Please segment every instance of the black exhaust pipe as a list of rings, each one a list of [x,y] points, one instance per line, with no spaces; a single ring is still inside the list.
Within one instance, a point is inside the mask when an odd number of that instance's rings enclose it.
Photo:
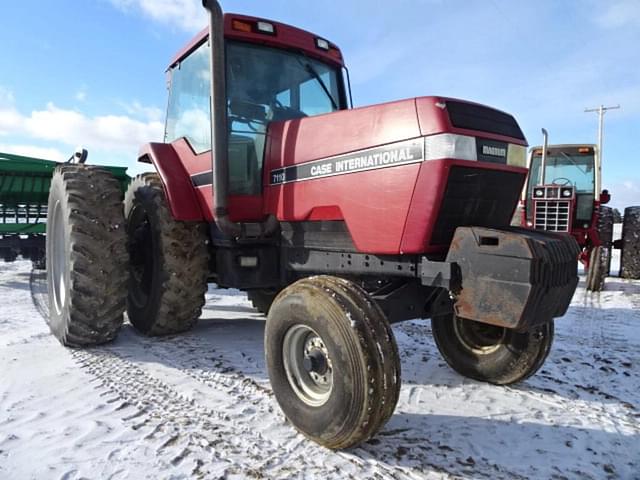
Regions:
[[[226,90],[226,72],[224,28],[223,12],[218,0],[203,0],[203,7],[209,11],[209,37],[211,57],[210,62],[211,90],[211,122],[213,193],[214,209],[213,215],[217,226],[224,233],[233,237],[239,237],[243,231],[240,225],[230,220],[228,210],[228,191],[229,187],[228,168],[228,128]]]
[[[210,69],[211,81],[211,120],[213,195],[214,207],[213,215],[217,226],[223,233],[234,238],[253,238],[269,236],[278,229],[279,223],[273,214],[262,223],[237,223],[230,220],[228,209],[229,177],[228,154],[228,129],[226,83],[226,71],[224,25],[224,18],[222,8],[217,0],[202,0],[202,4],[209,14]]]

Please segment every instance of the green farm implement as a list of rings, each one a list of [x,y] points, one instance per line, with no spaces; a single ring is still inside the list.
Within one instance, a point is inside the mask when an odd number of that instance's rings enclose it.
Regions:
[[[47,215],[47,205],[51,178],[55,169],[59,163],[51,161],[4,153],[0,153],[0,258],[7,262],[15,261],[19,255],[31,260],[35,268],[45,268],[45,239]],[[129,182],[125,167],[105,167],[121,181],[124,189]]]

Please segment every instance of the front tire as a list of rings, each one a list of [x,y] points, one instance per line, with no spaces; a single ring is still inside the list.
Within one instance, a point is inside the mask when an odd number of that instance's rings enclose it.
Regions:
[[[362,442],[374,435],[392,415],[398,399],[400,384],[400,360],[392,331],[386,318],[375,302],[371,301],[366,292],[349,281],[329,276],[317,276],[298,281],[281,292],[272,304],[266,325],[265,342],[266,359],[270,380],[276,397],[284,413],[294,426],[307,437],[330,449],[343,449]]]
[[[137,330],[146,335],[153,336],[179,333],[191,329],[200,317],[205,300],[208,272],[208,255],[205,225],[197,222],[183,222],[175,220],[170,212],[159,175],[153,173],[146,173],[135,177],[126,193],[124,204],[131,269],[127,302],[127,311],[130,322]]]
[[[452,314],[435,317],[431,320],[433,337],[440,352],[445,360],[453,370],[466,377],[481,381],[499,385],[507,385],[521,381],[532,375],[541,367],[549,353],[553,339],[554,329],[553,321],[533,327],[527,331],[522,332],[459,318]]]
[[[48,211],[46,245],[46,263],[50,313],[48,323],[53,334],[65,346],[79,347],[100,344],[114,339],[122,324],[125,305],[128,271],[121,187],[118,181],[107,171],[93,166],[75,165],[64,165],[57,168],[52,177],[48,203]]]

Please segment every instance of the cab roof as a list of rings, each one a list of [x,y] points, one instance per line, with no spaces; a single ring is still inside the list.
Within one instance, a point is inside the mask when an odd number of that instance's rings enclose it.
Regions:
[[[303,51],[309,56],[338,67],[343,67],[344,63],[341,51],[336,45],[319,36],[307,31],[285,24],[269,20],[232,13],[224,13],[224,22],[225,39],[230,39],[271,46],[278,48],[299,50]],[[196,35],[175,55],[168,68],[170,70],[208,39],[208,28],[205,28]],[[266,33],[258,30],[257,26],[258,22],[266,22],[274,27],[274,33]],[[326,42],[328,49],[318,47],[318,40]]]

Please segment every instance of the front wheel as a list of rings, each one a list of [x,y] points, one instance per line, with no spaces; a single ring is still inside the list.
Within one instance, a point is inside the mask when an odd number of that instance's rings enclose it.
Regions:
[[[452,314],[433,317],[431,322],[433,335],[438,349],[449,366],[461,375],[477,380],[499,385],[512,384],[523,380],[534,374],[543,364],[550,350],[554,334],[554,326],[553,321],[533,327],[523,332],[460,318]]]
[[[400,360],[392,331],[386,318],[375,302],[371,301],[366,292],[349,281],[329,276],[317,276],[298,281],[281,292],[271,306],[266,324],[265,347],[268,372],[275,395],[284,413],[294,426],[307,437],[329,448],[338,449],[350,447],[371,437],[383,426],[393,413],[398,399],[400,384]]]

